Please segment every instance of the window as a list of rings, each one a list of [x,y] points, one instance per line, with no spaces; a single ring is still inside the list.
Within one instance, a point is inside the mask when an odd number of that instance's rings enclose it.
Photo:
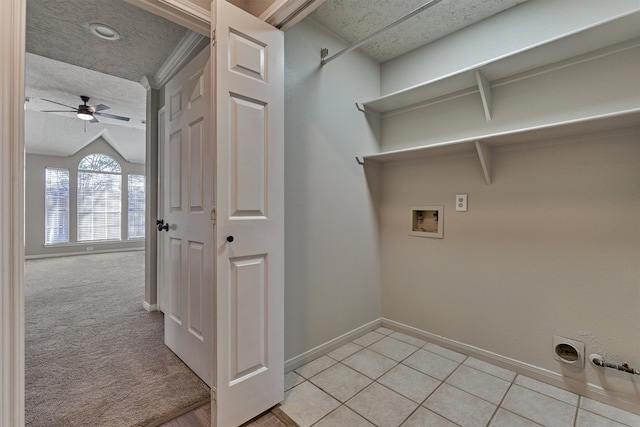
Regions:
[[[145,175],[128,175],[128,239],[143,239],[145,235]]]
[[[46,168],[45,189],[45,244],[69,243],[69,169]]]
[[[78,192],[77,197],[78,217],[78,241],[88,241],[121,240],[121,186],[122,178],[120,165],[112,158],[103,154],[91,154],[81,160],[78,167]]]

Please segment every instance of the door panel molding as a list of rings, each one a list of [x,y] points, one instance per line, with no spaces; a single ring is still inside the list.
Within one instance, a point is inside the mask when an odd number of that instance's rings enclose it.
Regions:
[[[231,325],[230,343],[228,347],[230,366],[229,380],[232,386],[267,369],[267,344],[269,337],[268,326],[268,303],[266,299],[268,295],[267,254],[230,258],[229,263],[230,271],[228,289]]]
[[[230,127],[231,132],[229,140],[230,166],[231,170],[229,175],[230,193],[230,206],[229,214],[231,218],[238,217],[267,217],[268,173],[268,165],[266,161],[266,153],[268,149],[267,131],[268,109],[269,103],[232,93],[229,97]],[[252,126],[247,126],[248,122]]]

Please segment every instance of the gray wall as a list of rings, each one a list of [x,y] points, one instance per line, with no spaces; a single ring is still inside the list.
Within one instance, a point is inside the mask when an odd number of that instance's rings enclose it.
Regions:
[[[522,154],[510,169],[528,171],[507,184],[501,159],[511,152],[496,152],[493,186],[485,186],[478,160],[474,157],[362,168],[355,163],[354,156],[487,134],[505,132],[622,111],[638,106],[637,86],[629,87],[635,69],[626,68],[638,56],[638,48],[579,65],[561,68],[494,89],[494,118],[486,122],[478,93],[376,120],[357,111],[353,103],[378,97],[381,83],[385,93],[430,79],[553,38],[631,10],[637,3],[624,1],[609,10],[592,1],[572,19],[562,18],[578,6],[574,0],[562,0],[557,3],[545,1],[526,3],[524,12],[508,11],[515,24],[501,16],[386,63],[381,68],[355,50],[320,69],[318,52],[325,46],[335,54],[344,44],[309,18],[285,33],[286,82],[285,135],[285,242],[286,246],[285,357],[291,359],[381,316],[493,352],[560,373],[550,354],[550,337],[555,333],[589,342],[591,346],[613,356],[637,354],[630,346],[603,346],[594,342],[612,342],[607,338],[588,335],[593,329],[579,329],[571,317],[580,309],[551,318],[556,326],[534,330],[535,339],[529,339],[528,323],[551,310],[562,310],[562,302],[573,292],[580,293],[574,277],[581,276],[578,260],[553,260],[555,272],[562,267],[563,292],[557,296],[553,285],[512,285],[520,270],[525,274],[543,265],[544,259],[531,259],[521,254],[514,265],[509,247],[538,244],[539,232],[512,231],[511,216],[522,210],[538,223],[553,213],[555,200],[572,192],[572,173],[587,174],[584,169],[557,172],[552,151],[542,151],[542,166]],[[445,240],[408,237],[404,217],[410,204],[446,204]],[[509,303],[520,290],[545,289],[541,299],[561,298],[553,308],[532,309],[526,321],[505,324],[503,313],[492,317],[498,309],[517,315]],[[449,219],[455,193],[469,192],[470,212],[461,218],[482,219],[477,225],[493,230],[498,256],[492,257],[494,241],[471,225],[464,236],[450,234],[457,225]],[[631,297],[613,324],[637,324],[638,287],[629,282],[629,263],[621,270],[613,269],[614,260],[607,258],[607,270]],[[564,248],[574,247],[594,213],[574,208],[559,224],[569,223],[571,230],[553,237]],[[469,310],[468,288],[492,303],[468,313],[483,313],[482,317],[458,319],[465,313],[462,307],[446,312],[459,297]],[[476,259],[469,270],[451,254],[470,252],[488,263],[480,271],[489,276],[482,279],[483,289],[475,286]],[[558,178],[557,194],[545,196],[536,185],[537,168]],[[448,258],[429,263],[428,273],[422,268],[437,243],[448,247]],[[613,182],[610,159],[595,170]],[[628,239],[616,254],[637,255],[638,245],[630,247]],[[511,33],[527,23],[528,30],[515,40],[499,34]],[[638,192],[638,178],[624,183],[626,189],[632,191]],[[484,195],[489,201],[480,216],[477,197]],[[524,200],[510,203],[522,183]],[[637,224],[625,213],[625,226],[637,231]],[[532,193],[539,204],[532,210],[525,196]],[[609,313],[613,302],[599,305],[598,313]],[[471,50],[463,48],[477,39],[485,41]],[[628,138],[618,145],[630,156]],[[530,22],[547,22],[543,32]],[[629,202],[615,208],[617,218]],[[577,144],[558,145],[570,152]],[[384,199],[380,206],[379,187],[384,187]],[[489,222],[492,214],[501,219],[499,224]],[[499,331],[486,340],[488,330]],[[598,197],[607,192],[598,185]],[[556,16],[558,6],[567,14]],[[508,232],[499,230],[501,223],[508,227]],[[583,154],[593,162],[593,153]],[[576,375],[579,385],[587,384]],[[619,172],[628,177],[630,169]],[[518,231],[522,221],[512,226]]]
[[[285,33],[285,275],[285,357],[289,359],[376,319],[380,317],[380,266],[375,192],[368,187],[377,185],[375,176],[367,181],[363,168],[356,163],[354,156],[378,151],[377,141],[363,114],[355,108],[354,101],[374,98],[379,95],[379,65],[356,51],[320,69],[320,48],[327,47],[334,53],[342,47],[341,42],[313,21],[308,19]]]
[[[87,253],[87,247],[93,247],[92,253],[117,250],[138,249],[144,249],[144,240],[113,242],[77,243],[76,212],[74,203],[76,191],[74,175],[77,171],[78,164],[82,158],[91,153],[102,153],[112,157],[122,166],[123,190],[126,189],[126,178],[128,174],[145,174],[145,168],[143,164],[135,164],[125,161],[104,139],[100,138],[69,157],[62,157],[31,154],[26,154],[25,187],[25,254],[27,258]],[[52,245],[44,246],[45,228],[44,208],[45,196],[45,171],[46,167],[66,168],[70,170],[70,223],[69,244]],[[126,239],[126,205],[123,200],[123,230]]]
[[[564,128],[550,126],[597,117],[614,116],[640,110],[640,87],[636,83],[640,65],[640,48],[636,46],[522,75],[493,86],[492,120],[486,122],[478,93],[441,100],[400,114],[388,114],[381,119],[381,144],[383,151],[462,140],[491,140],[491,135],[510,133],[502,142],[518,141],[518,133],[526,129],[547,128],[546,135],[521,146],[494,149],[492,185],[486,186],[477,156],[461,155],[384,164],[382,175],[381,228],[383,317],[480,351],[577,392],[583,392],[639,412],[640,395],[636,382],[630,375],[595,367],[587,362],[584,369],[570,368],[553,359],[552,338],[558,335],[584,342],[586,355],[595,352],[610,360],[640,366],[640,344],[629,332],[640,323],[640,174],[639,128],[618,126],[579,137],[561,137]],[[382,86],[385,93],[460,70],[503,54],[529,48],[543,40],[561,37],[574,30],[638,8],[638,2],[617,1],[615,6],[587,2],[542,0],[528,3],[382,65]],[[409,236],[409,207],[413,205],[445,205],[443,240]],[[454,212],[454,198],[458,193],[468,193],[469,212]]]
[[[558,373],[576,381],[572,388],[579,393],[589,382],[631,402],[640,400],[640,394],[631,376],[610,370],[605,374],[588,363],[584,369],[570,369],[553,359],[552,337],[558,335],[584,342],[587,356],[594,351],[613,361],[626,361],[632,366],[640,366],[640,343],[631,332],[640,322],[640,269],[638,261],[640,254],[640,145],[638,128],[565,143],[538,141],[520,148],[494,152],[494,183],[486,186],[476,157],[416,160],[385,165],[382,178],[383,196],[381,205],[383,278],[382,291],[383,317],[520,362]],[[444,239],[408,236],[410,205],[444,204]],[[457,193],[468,193],[468,212],[455,212],[454,198]]]

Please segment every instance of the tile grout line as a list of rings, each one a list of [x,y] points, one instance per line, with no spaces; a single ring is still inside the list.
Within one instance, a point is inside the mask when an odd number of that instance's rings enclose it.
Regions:
[[[509,386],[505,392],[490,419],[487,424],[487,426],[489,426],[497,414],[498,410],[502,408],[502,409],[507,410],[501,407],[508,394],[515,382],[516,377],[517,379],[517,374],[516,374],[509,383]]]
[[[446,381],[469,357],[464,354],[465,358],[459,362],[442,355],[433,352],[424,348],[430,342],[427,342],[400,361],[397,361],[368,347],[382,340],[384,338],[380,338],[367,346],[360,346],[363,348],[339,361],[330,356],[326,356],[337,362],[308,378],[302,377],[307,381],[321,390],[329,396],[339,402],[340,405],[312,424],[312,426],[316,425],[326,418],[342,406],[344,406],[375,426],[379,426],[362,414],[351,409],[346,403],[375,383],[396,394],[412,402],[417,404],[416,408],[407,416],[402,421],[399,425],[400,426],[410,418],[419,408],[423,407],[427,410],[431,410],[423,406],[430,396],[434,394]],[[422,402],[416,402],[379,382],[377,380],[401,364],[417,372],[441,382]],[[336,365],[340,364],[363,375],[372,381],[372,382],[343,402],[342,402],[329,392],[311,381],[312,378]],[[419,350],[423,350],[446,359],[454,362],[458,364],[454,370],[441,380],[402,363],[414,354]],[[395,365],[374,379],[359,371],[343,363],[342,362],[363,349],[368,349],[373,352],[396,362]],[[452,423],[457,424],[441,414],[431,411],[432,412]],[[478,398],[485,400],[481,398],[449,384],[448,385]],[[405,344],[412,345],[399,340],[395,340]],[[474,368],[464,365],[472,369]],[[355,343],[351,342],[357,345],[361,345]]]
[[[433,411],[425,406],[424,405],[429,398],[444,384],[449,385],[447,386],[453,387],[465,393],[472,394],[465,391],[446,383],[446,381],[459,367],[463,365],[465,361],[470,357],[466,356],[461,362],[454,361],[458,363],[458,366],[442,380],[439,386],[419,405],[443,418],[452,423],[456,425],[460,425],[442,414],[437,412]],[[445,356],[439,355],[443,358]],[[429,351],[428,349],[424,351]],[[436,352],[432,354],[437,354]],[[449,360],[453,360],[448,358],[447,358]]]
[[[363,348],[354,353],[337,362],[350,369],[352,369],[357,372],[371,380],[372,382],[356,393],[344,402],[337,408],[333,411],[329,412],[332,413],[336,410],[341,406],[345,406],[364,419],[373,425],[379,427],[373,421],[369,419],[364,415],[350,408],[346,403],[351,400],[359,394],[368,388],[373,384],[376,384],[404,398],[413,403],[417,403],[416,402],[412,400],[392,389],[388,387],[383,384],[378,382],[378,380],[401,364],[402,362],[422,348],[391,337],[389,336],[394,332],[387,334],[381,334],[385,336],[377,340],[366,346],[361,346]],[[374,379],[359,371],[341,362],[354,355],[363,349],[368,349],[373,352],[397,363]],[[396,341],[417,348],[400,361],[391,358],[386,355],[379,352],[374,349],[369,348],[376,343],[384,339],[384,337],[392,338]],[[399,426],[403,424],[415,411],[421,407],[419,402],[416,407],[411,413],[400,422]],[[329,395],[334,398],[336,397],[327,392]],[[360,345],[352,341],[353,344]],[[412,370],[414,368],[408,367]],[[327,414],[324,418],[330,414]]]
[[[621,425],[627,427],[635,427],[631,425],[625,422],[619,421],[601,413],[599,413],[580,407],[580,400],[586,396],[579,395],[579,400],[577,408],[577,411],[581,410],[605,419]],[[613,407],[617,410],[618,408]],[[576,425],[576,427],[580,427],[578,426]]]
[[[431,396],[445,384],[456,389],[496,406],[492,415],[488,421],[487,425],[494,421],[499,409],[506,411],[534,423],[539,425],[540,424],[520,414],[507,409],[502,406],[509,393],[517,386],[544,397],[566,405],[572,405],[566,401],[541,391],[536,390],[525,385],[515,383],[519,377],[528,378],[529,377],[516,373],[512,379],[508,380],[491,372],[487,372],[483,370],[465,363],[472,359],[482,361],[446,348],[442,348],[465,357],[460,362],[443,354],[437,353],[424,347],[430,344],[441,347],[434,343],[430,343],[429,341],[419,340],[425,343],[420,347],[392,336],[394,332],[401,333],[403,332],[391,330],[393,332],[387,333],[379,332],[376,329],[343,345],[352,344],[356,345],[360,348],[340,360],[325,354],[334,363],[311,376],[307,378],[294,370],[294,372],[302,378],[302,382],[291,387],[288,391],[302,384],[306,381],[337,401],[340,405],[312,424],[316,425],[343,406],[367,421],[375,425],[374,423],[365,416],[351,409],[347,404],[348,402],[368,388],[374,383],[398,395],[412,403],[417,404],[417,407],[412,411],[401,421],[400,425],[404,423],[416,413],[418,409],[422,408],[431,411],[424,405]],[[497,405],[491,401],[445,382],[462,366],[468,368],[504,381],[509,381],[509,385],[502,397]],[[379,382],[379,379],[388,374],[391,370],[395,369],[399,364],[405,367],[441,382],[434,390],[430,392],[422,402],[418,402]],[[312,378],[333,367],[339,364],[356,372],[362,375],[372,382],[342,402],[330,393],[311,381]],[[457,363],[456,368],[452,371],[442,380],[441,380],[408,365],[402,363],[419,351],[417,350],[423,350],[451,361]],[[385,371],[374,379],[342,362],[363,350],[367,349],[372,352],[395,362],[393,366]],[[393,340],[403,344],[415,347],[415,350],[399,361],[392,358],[370,347],[382,340],[386,337],[393,338]],[[373,332],[382,336],[365,346],[354,341]],[[584,396],[577,394],[578,399],[577,403],[573,405],[575,409],[573,423],[573,427],[578,427],[578,415],[581,408],[580,404]],[[616,420],[602,413],[591,411],[585,408],[584,411],[622,425],[627,425],[627,424]],[[451,422],[454,422],[436,412],[432,412]]]
[[[343,406],[352,411],[356,414],[377,427],[377,425],[363,415],[350,408],[346,403],[376,382],[377,384],[377,380],[372,378],[361,372],[343,363],[343,361],[364,349],[368,349],[369,347],[382,339],[375,341],[367,346],[362,346],[351,341],[351,343],[358,345],[362,348],[341,360],[334,359],[333,357],[329,356],[328,357],[336,362],[332,365],[324,370],[319,372],[305,380],[309,382],[340,403],[339,406],[328,413],[312,424],[312,426],[316,425]],[[312,378],[329,369],[338,364],[339,364],[364,376],[371,381],[368,385],[351,396],[343,402],[327,390],[316,384],[311,381]],[[392,369],[396,367],[401,362],[397,362],[393,367],[381,374],[378,378],[384,375]],[[369,349],[371,351],[382,356],[387,357],[371,349]]]
[[[424,407],[425,409],[430,411],[429,409],[423,406],[430,396],[434,394],[459,367],[463,365],[466,360],[469,359],[469,356],[460,354],[465,357],[461,361],[455,360],[441,354],[437,353],[425,348],[431,342],[427,341],[421,346],[416,346],[397,339],[389,334],[385,336],[392,338],[397,341],[411,346],[416,347],[416,349],[399,362],[375,350],[370,348],[374,344],[384,339],[384,337],[377,340],[373,342],[367,346],[363,346],[363,348],[366,348],[373,352],[396,362],[397,362],[393,367],[386,371],[376,379],[371,380],[375,383],[385,388],[390,391],[403,397],[414,403],[417,403],[417,407],[406,417],[402,421],[400,425],[408,420],[419,408]],[[379,379],[400,364],[406,367],[436,380],[441,383],[421,402],[416,402],[409,398],[388,387],[383,384],[378,382],[378,378]],[[420,371],[410,366],[401,363],[420,350],[422,350],[451,361],[457,363],[457,367],[442,380]],[[474,395],[456,387],[449,384],[447,385],[486,401],[487,400],[482,398]],[[458,424],[445,417],[441,414],[431,411],[444,419],[453,423]],[[372,421],[368,419],[361,414],[357,413],[365,419],[370,422]],[[474,368],[470,366],[464,365],[467,367],[478,371],[483,372]],[[364,389],[357,393],[348,400],[350,400],[358,394],[364,390]],[[485,372],[487,374],[499,378],[495,376]],[[365,389],[370,387],[370,383]],[[346,365],[344,365],[352,369],[354,369]],[[377,425],[373,421],[372,424]],[[488,403],[493,404],[493,403],[487,401]],[[497,411],[497,406],[494,412]],[[432,344],[436,345],[438,344],[431,343]],[[346,405],[346,401],[344,404]]]

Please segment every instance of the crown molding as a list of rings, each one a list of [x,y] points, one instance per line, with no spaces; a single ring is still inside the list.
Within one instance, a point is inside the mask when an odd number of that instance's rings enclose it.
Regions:
[[[290,28],[310,14],[316,9],[323,4],[326,0],[277,0],[261,14],[259,18],[276,27],[284,31]]]
[[[210,25],[211,21],[211,11],[199,6],[188,0],[159,0],[160,2],[172,7],[205,24]]]
[[[144,87],[146,91],[148,91],[156,88],[155,79],[151,76],[146,75],[141,78],[140,82],[143,87]]]
[[[210,30],[210,12],[200,7],[190,3],[188,0],[125,0],[126,2],[185,27],[189,29],[205,35],[209,34]]]
[[[175,73],[181,69],[192,56],[196,53],[205,45],[206,37],[195,32],[189,31],[181,40],[166,60],[159,68],[153,77],[144,76],[141,82],[145,88],[159,89],[165,85]]]

